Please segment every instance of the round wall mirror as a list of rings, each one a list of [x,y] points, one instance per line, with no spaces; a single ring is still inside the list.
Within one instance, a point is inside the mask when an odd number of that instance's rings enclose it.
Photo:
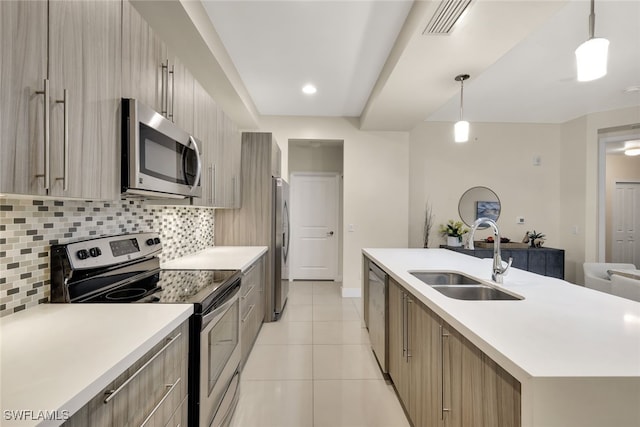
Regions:
[[[501,211],[501,203],[496,193],[488,187],[478,186],[469,189],[460,197],[458,208],[460,217],[467,226],[472,226],[477,218],[486,217],[497,221]],[[488,226],[482,226],[478,228],[485,228]]]

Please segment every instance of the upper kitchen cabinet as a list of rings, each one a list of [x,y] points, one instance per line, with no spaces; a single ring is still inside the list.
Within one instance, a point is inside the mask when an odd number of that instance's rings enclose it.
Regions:
[[[201,180],[202,190],[202,197],[198,200],[194,200],[194,204],[205,206],[216,206],[219,196],[218,182],[216,174],[216,160],[218,148],[217,131],[217,107],[214,101],[199,83],[195,80],[194,89],[194,133],[197,139],[201,142],[202,168]]]
[[[166,116],[168,108],[167,103],[169,95],[168,90],[169,75],[166,45],[160,40],[148,24],[128,1],[123,1],[122,33],[123,37],[122,43],[123,97],[136,99]]]
[[[241,162],[241,135],[235,123],[219,108],[217,113],[218,133],[218,151],[216,165],[218,169],[218,179],[221,185],[220,192],[219,207],[232,208],[239,208],[241,205],[241,184],[240,180]]]
[[[169,118],[181,128],[190,134],[194,134],[194,84],[195,80],[192,74],[177,57],[169,59],[170,68],[169,72],[171,86],[170,91]]]
[[[201,200],[194,200],[194,204],[220,208],[240,208],[240,135],[235,124],[217,105],[200,83],[196,80],[194,84],[194,134],[202,143],[203,160],[201,181],[203,189]]]
[[[51,161],[52,195],[90,199],[116,199],[119,194],[118,149],[120,138],[121,59],[121,1],[110,0],[106,1],[49,1],[49,69],[51,85]]]
[[[11,2],[2,1],[0,5],[2,24],[2,136],[2,176],[1,191],[10,193],[90,199],[115,199],[118,193],[117,155],[120,132],[119,110],[121,91],[120,81],[121,71],[121,1],[50,1]]]
[[[2,59],[0,63],[0,147],[2,154],[0,158],[0,192],[23,194],[47,195],[45,177],[49,173],[45,156],[48,127],[45,115],[45,98],[44,91],[48,84],[47,79],[47,3],[32,1],[0,1],[0,53]]]
[[[160,113],[175,123],[184,130],[190,133],[194,133],[194,85],[195,79],[191,73],[177,57],[170,52],[166,44],[162,41],[134,7],[127,1],[123,1],[122,27],[123,37],[122,54],[123,76],[123,97],[136,99]]]

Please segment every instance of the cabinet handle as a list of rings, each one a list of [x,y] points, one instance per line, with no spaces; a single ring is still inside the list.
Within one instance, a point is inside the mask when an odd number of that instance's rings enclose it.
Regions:
[[[402,292],[402,308],[401,312],[402,324],[402,355],[403,359],[406,359],[406,335],[405,333],[406,323],[405,321],[406,317],[405,313],[406,309],[405,304],[406,306],[406,294]]]
[[[50,170],[49,166],[50,158],[50,108],[49,104],[50,92],[49,80],[44,78],[44,86],[42,91],[36,91],[35,93],[39,95],[44,95],[44,109],[43,113],[44,129],[44,174],[37,174],[36,177],[40,178],[40,177],[44,178],[44,189],[49,191],[50,185]]]
[[[440,357],[441,379],[440,385],[441,397],[441,420],[445,420],[444,419],[445,412],[449,412],[451,409],[445,408],[445,404],[444,400],[445,398],[444,383],[444,372],[445,374],[444,365],[444,338],[448,338],[449,334],[445,332],[445,331],[442,325],[439,325],[440,335]]]
[[[233,176],[232,179],[232,201],[231,206],[234,207],[235,207],[236,199],[236,176]]]
[[[116,389],[105,392],[106,396],[103,403],[107,404],[111,400],[121,391],[137,376],[147,367],[160,355],[169,347],[181,336],[181,332],[172,338],[149,360],[142,366],[131,376],[121,385]]]
[[[247,299],[248,295],[252,292],[255,287],[255,285],[252,285],[249,289],[245,294],[245,295],[241,297],[242,300]]]
[[[208,202],[211,206],[213,203],[213,194],[212,189],[214,184],[213,175],[213,167],[209,165],[208,170],[210,187],[209,192]]]
[[[249,309],[247,313],[244,318],[243,318],[241,322],[244,323],[249,317],[255,306],[255,304],[252,304]]]
[[[63,191],[68,191],[69,161],[69,124],[68,103],[69,99],[68,94],[68,90],[64,88],[63,95],[63,100],[56,100],[56,103],[63,104],[63,177],[57,177],[56,180],[63,180]]]
[[[180,377],[172,384],[167,384],[166,386],[167,390],[160,401],[159,402],[153,409],[151,412],[145,419],[140,426],[140,427],[144,427],[149,421],[161,406],[175,388],[179,383],[180,383],[181,379]]]
[[[410,320],[409,322],[410,316],[410,306],[413,302],[409,296],[407,294],[407,311],[406,318],[407,318],[406,322],[407,328],[406,327],[407,342],[406,359],[407,363],[409,362],[409,358],[412,357],[410,349],[411,348],[410,335]]]
[[[175,121],[174,112],[175,89],[175,67],[173,64],[170,71],[167,73],[171,75],[171,111],[169,115],[168,116],[171,120],[173,122]]]
[[[168,115],[168,58],[165,63],[164,61],[161,65],[162,72],[161,73],[161,114],[167,117]]]

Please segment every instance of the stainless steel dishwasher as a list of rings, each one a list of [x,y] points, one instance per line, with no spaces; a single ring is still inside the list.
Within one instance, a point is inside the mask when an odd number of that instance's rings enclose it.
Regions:
[[[388,276],[385,272],[372,262],[370,262],[368,274],[369,284],[369,332],[372,348],[382,372],[386,375],[388,371],[387,362],[387,335],[388,289]]]

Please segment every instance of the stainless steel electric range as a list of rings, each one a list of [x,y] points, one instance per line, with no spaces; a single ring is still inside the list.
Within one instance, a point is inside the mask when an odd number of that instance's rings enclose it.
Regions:
[[[189,376],[189,426],[224,426],[228,424],[237,402],[239,392],[240,334],[240,320],[239,297],[241,274],[240,270],[161,270],[158,256],[163,248],[158,233],[139,233],[105,237],[52,246],[51,255],[51,302],[57,303],[194,303],[194,314],[190,321]]]

